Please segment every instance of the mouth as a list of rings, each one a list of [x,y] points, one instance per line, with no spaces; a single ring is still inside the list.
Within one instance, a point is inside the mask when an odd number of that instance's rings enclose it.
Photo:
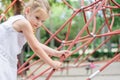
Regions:
[[[35,28],[38,28],[38,25],[34,25]]]

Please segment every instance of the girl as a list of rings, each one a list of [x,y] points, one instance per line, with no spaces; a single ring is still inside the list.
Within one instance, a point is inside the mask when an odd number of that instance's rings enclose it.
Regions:
[[[1,24],[0,25],[0,80],[17,80],[17,57],[18,53],[20,53],[23,46],[27,41],[28,43],[31,48],[38,56],[52,67],[56,69],[57,69],[61,66],[61,62],[57,61],[53,61],[48,55],[51,55],[59,57],[63,54],[69,51],[58,51],[50,48],[43,44],[39,43],[39,42],[36,38],[34,34],[34,30],[38,28],[38,27],[42,25],[42,21],[43,22],[49,17],[49,13],[50,9],[47,0],[31,0],[25,7],[25,9],[23,11],[23,15],[18,15],[10,17],[8,20]]]

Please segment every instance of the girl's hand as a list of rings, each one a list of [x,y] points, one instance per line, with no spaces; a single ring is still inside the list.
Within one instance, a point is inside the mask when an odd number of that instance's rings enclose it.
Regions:
[[[53,68],[57,70],[58,69],[61,67],[62,67],[62,63],[58,61],[54,61],[53,64]]]
[[[65,50],[60,50],[62,51],[58,51],[56,54],[56,57],[60,57],[64,55],[65,58],[70,52],[71,54],[71,51]]]

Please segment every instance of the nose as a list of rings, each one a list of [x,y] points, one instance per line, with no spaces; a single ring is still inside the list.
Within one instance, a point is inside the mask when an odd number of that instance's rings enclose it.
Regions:
[[[41,26],[42,24],[42,22],[40,20],[37,24],[39,25],[37,26]]]

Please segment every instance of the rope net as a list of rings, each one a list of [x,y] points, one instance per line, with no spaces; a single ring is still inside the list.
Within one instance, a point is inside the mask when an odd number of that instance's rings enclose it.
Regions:
[[[46,31],[51,35],[50,38],[43,44],[47,44],[46,45],[51,42],[52,39],[58,40],[57,41],[62,44],[56,49],[60,50],[64,48],[64,47],[68,50],[72,51],[71,53],[66,56],[64,54],[60,57],[60,61],[63,62],[67,59],[72,55],[78,52],[82,49],[82,51],[80,55],[74,60],[73,67],[80,67],[81,64],[85,62],[88,58],[108,42],[109,42],[112,37],[112,36],[120,34],[120,30],[119,29],[115,29],[114,30],[113,25],[115,21],[115,17],[119,17],[120,15],[120,13],[116,13],[112,10],[115,9],[119,9],[120,7],[119,3],[118,3],[114,0],[89,0],[92,1],[88,4],[85,4],[85,1],[83,0],[78,1],[80,5],[79,9],[74,7],[65,0],[62,0],[68,9],[72,10],[73,12],[69,18],[57,29],[54,33],[48,29],[45,25],[42,25],[42,28]],[[64,70],[62,68],[59,70],[52,69],[50,66],[41,61],[41,59],[39,59],[35,61],[29,62],[36,56],[34,53],[18,70],[18,74],[22,74],[27,69],[32,67],[32,71],[24,78],[26,79],[30,79],[35,80],[42,76],[42,75],[46,75],[46,80],[49,80],[55,72]],[[71,30],[74,24],[72,24],[73,21],[75,17],[78,17],[83,19],[84,23],[83,27],[79,29],[75,37],[71,40],[69,40],[69,35],[70,37]],[[92,44],[95,44],[95,41],[103,37],[105,37],[105,39],[103,41],[99,42],[99,45],[95,47],[94,47],[93,51],[92,51],[81,59],[82,55],[90,48],[88,47]],[[56,36],[65,28],[66,28],[67,26],[67,28],[64,40],[62,39],[60,39]],[[115,57],[107,64],[110,64],[115,61],[119,61],[118,55],[117,53],[117,57]],[[98,27],[98,19],[97,21],[98,16],[102,17],[102,25],[101,23]],[[7,10],[1,14],[0,21],[3,17],[3,13],[4,15],[7,11]],[[105,66],[101,71],[109,65],[105,65]],[[39,65],[35,68],[34,69],[34,65]],[[26,66],[26,65],[30,62],[30,65]],[[70,69],[69,65],[68,68],[63,68],[66,69]],[[86,80],[89,80],[93,77],[91,77]],[[38,74],[34,74],[37,72],[38,72]],[[104,30],[106,27],[106,31]],[[15,3],[15,2],[16,1],[12,2]],[[118,50],[119,52],[119,47]],[[13,5],[12,3],[11,5]],[[79,23],[81,23],[80,21]]]

